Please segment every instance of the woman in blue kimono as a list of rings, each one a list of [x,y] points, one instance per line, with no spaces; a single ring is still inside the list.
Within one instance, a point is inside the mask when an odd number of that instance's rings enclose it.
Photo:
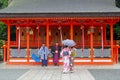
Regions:
[[[45,45],[46,44],[42,44],[41,48],[40,48],[39,52],[42,62],[42,66],[47,66],[48,62],[47,61],[48,57],[47,59],[49,53],[50,53],[48,49]]]

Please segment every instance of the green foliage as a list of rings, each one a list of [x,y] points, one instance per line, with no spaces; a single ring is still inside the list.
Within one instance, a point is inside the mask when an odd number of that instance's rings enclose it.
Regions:
[[[4,41],[2,40],[0,40],[0,48],[4,45]]]
[[[0,9],[2,9],[8,6],[8,0],[0,0]]]
[[[116,26],[114,29],[114,30],[119,37],[120,35],[120,26]]]
[[[7,26],[1,22],[0,23],[0,40],[7,40]]]
[[[106,27],[106,36],[107,40],[110,40],[110,25],[107,24]]]
[[[5,25],[5,23],[4,25],[1,21],[0,24],[0,40],[6,40],[7,32],[7,27]],[[0,0],[0,9],[7,7],[8,3],[8,0]]]
[[[116,39],[116,40],[120,40],[120,22],[119,22],[115,24],[114,27],[114,35]]]
[[[11,41],[15,41],[16,39],[16,28],[17,27],[13,26],[12,25],[11,29],[10,33],[11,31],[10,37],[11,35],[10,39]]]
[[[113,28],[113,36],[114,40],[120,40],[120,22],[119,22],[115,24]],[[106,25],[106,36],[107,40],[110,40],[110,25]]]
[[[1,22],[0,23],[0,48],[4,45],[4,41],[2,41],[8,39],[6,38],[7,36],[7,29],[6,25]],[[0,9],[2,9],[8,6],[8,0],[0,0]],[[0,52],[0,61],[3,60],[3,53]]]
[[[116,4],[116,6],[120,8],[120,0],[115,0]]]
[[[3,60],[3,52],[1,52],[1,48],[4,44],[4,41],[2,40],[0,40],[0,61]]]

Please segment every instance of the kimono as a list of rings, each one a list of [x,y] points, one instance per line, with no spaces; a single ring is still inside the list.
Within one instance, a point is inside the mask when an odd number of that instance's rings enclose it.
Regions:
[[[53,55],[53,61],[54,65],[59,65],[59,61],[61,48],[60,46],[52,46],[51,48],[51,52]]]
[[[74,63],[74,59],[76,55],[76,48],[72,48],[71,50],[70,59],[70,71],[73,71]]]
[[[70,48],[65,48],[61,51],[60,55],[61,54],[63,61],[64,65],[63,63],[63,73],[66,73],[70,71],[70,59],[69,58],[71,53],[69,49]]]
[[[47,47],[43,46],[42,46],[39,51],[40,56],[42,61],[42,66],[47,66],[48,62],[47,61],[48,58],[47,57],[50,52],[49,51]]]

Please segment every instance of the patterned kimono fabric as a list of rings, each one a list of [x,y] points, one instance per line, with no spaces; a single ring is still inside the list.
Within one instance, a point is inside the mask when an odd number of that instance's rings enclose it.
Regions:
[[[64,51],[67,51],[69,54],[69,50],[70,49],[64,48],[61,53],[63,60],[64,65],[63,66],[63,72],[66,73],[70,71],[70,64],[69,66],[70,62],[69,57],[70,57],[68,53],[68,55],[64,55]]]
[[[76,48],[72,48],[70,56],[70,71],[73,71],[74,63],[74,59],[76,55]]]
[[[53,61],[54,65],[58,65],[59,61],[59,59],[58,54],[59,56],[58,50],[58,46],[56,46],[55,53],[54,54]]]

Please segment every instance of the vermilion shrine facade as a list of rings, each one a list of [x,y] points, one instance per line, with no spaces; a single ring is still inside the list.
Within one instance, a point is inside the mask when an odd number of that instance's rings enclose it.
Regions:
[[[83,12],[73,13],[63,13],[65,12],[57,13],[29,13],[10,12],[4,12],[4,10],[0,12],[0,21],[1,21],[6,24],[8,29],[7,40],[5,45],[4,46],[4,61],[8,63],[9,64],[41,64],[37,62],[36,62],[31,58],[31,54],[35,53],[38,54],[38,51],[42,44],[43,43],[45,43],[48,48],[50,49],[50,47],[55,45],[56,41],[57,42],[62,46],[61,41],[67,39],[71,39],[75,41],[77,45],[75,46],[77,49],[77,54],[75,60],[75,64],[111,64],[118,63],[118,50],[119,46],[116,46],[116,42],[113,38],[113,30],[114,24],[115,24],[120,21],[120,16],[118,11],[114,12],[103,12],[105,13],[97,12],[92,12],[94,13],[87,12],[81,13]],[[15,42],[10,40],[11,34],[11,28],[15,26],[16,34],[16,38]],[[52,64],[52,55],[50,55],[48,59],[49,64]],[[110,35],[109,40],[107,38],[107,31],[111,32],[108,34]],[[60,58],[60,63],[61,65],[62,61]],[[18,0],[14,0],[13,3],[16,3],[14,2]]]

